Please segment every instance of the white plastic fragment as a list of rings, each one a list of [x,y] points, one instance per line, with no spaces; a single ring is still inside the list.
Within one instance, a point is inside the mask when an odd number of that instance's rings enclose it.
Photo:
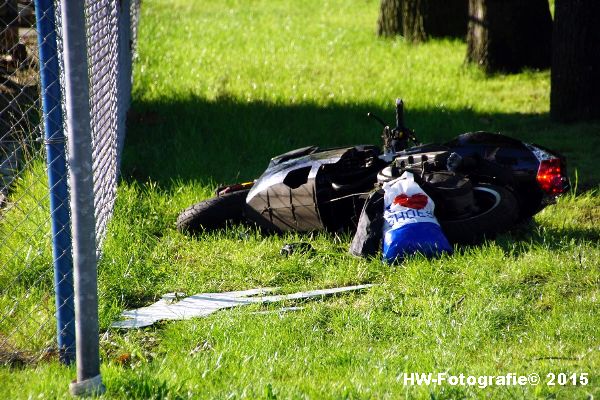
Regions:
[[[201,293],[176,301],[180,297],[175,293],[167,293],[157,302],[149,306],[133,310],[127,310],[122,313],[124,320],[113,322],[112,327],[128,329],[146,327],[163,320],[180,320],[207,316],[219,310],[245,305],[271,303],[289,300],[299,300],[326,296],[340,293],[365,289],[374,285],[367,284],[339,288],[323,289],[284,295],[265,295],[277,290],[279,288],[264,288],[218,293]]]

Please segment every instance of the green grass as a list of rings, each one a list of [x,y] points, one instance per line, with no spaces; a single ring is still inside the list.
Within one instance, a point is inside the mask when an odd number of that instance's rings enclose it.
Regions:
[[[374,34],[378,8],[377,0],[184,2],[146,1],[142,10],[131,119],[116,210],[99,268],[102,373],[110,398],[533,398],[581,398],[600,394],[600,321],[599,174],[596,162],[600,155],[599,122],[560,125],[549,121],[549,71],[534,71],[489,77],[463,64],[466,45],[459,41],[438,40],[412,47],[399,40],[380,40]],[[378,142],[381,129],[364,115],[370,110],[390,120],[394,97],[405,98],[407,122],[423,141],[443,140],[469,130],[497,130],[565,153],[574,182],[576,170],[578,190],[537,215],[533,223],[483,245],[458,249],[454,256],[431,261],[416,256],[397,266],[352,258],[346,252],[350,237],[329,235],[266,237],[240,226],[194,239],[176,233],[174,222],[181,209],[210,195],[218,184],[252,179],[262,172],[271,156],[307,144],[334,145]],[[167,292],[180,291],[188,294],[281,285],[283,292],[370,282],[379,285],[366,292],[306,303],[302,311],[285,314],[253,314],[258,310],[275,310],[278,306],[223,311],[208,318],[166,323],[140,331],[120,332],[107,328],[123,309],[147,305]],[[510,373],[590,373],[589,385],[501,387],[404,386],[400,373],[414,371],[480,375]],[[66,385],[76,372],[50,361],[19,369],[0,367],[0,381],[6,398],[66,396]],[[318,250],[314,255],[279,257],[279,249],[285,242],[307,240]],[[32,287],[41,293],[52,293],[46,282],[24,281],[13,293]]]

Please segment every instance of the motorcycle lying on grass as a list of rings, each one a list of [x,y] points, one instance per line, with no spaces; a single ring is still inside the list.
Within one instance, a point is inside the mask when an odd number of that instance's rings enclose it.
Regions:
[[[224,227],[227,222],[238,223],[251,222],[270,232],[329,230],[327,231],[354,230],[368,195],[386,182],[397,178],[405,171],[413,172],[425,192],[434,200],[436,217],[450,243],[472,243],[508,230],[519,221],[528,219],[569,189],[565,158],[557,153],[537,145],[525,143],[501,134],[481,131],[462,134],[443,144],[418,144],[414,131],[404,126],[403,103],[399,98],[396,102],[396,126],[391,129],[379,116],[368,115],[383,125],[383,150],[374,145],[361,145],[328,149],[322,149],[316,146],[303,147],[272,158],[265,172],[253,182],[218,187],[216,196],[193,205],[184,210],[177,219],[177,229],[183,233],[195,234]]]

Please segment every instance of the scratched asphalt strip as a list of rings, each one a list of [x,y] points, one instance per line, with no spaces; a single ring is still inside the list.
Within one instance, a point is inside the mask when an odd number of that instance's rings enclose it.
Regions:
[[[297,300],[315,298],[369,288],[374,285],[367,284],[346,287],[316,290],[285,295],[275,295],[255,297],[248,296],[264,295],[279,288],[272,288],[253,289],[241,291],[218,293],[204,293],[191,296],[178,301],[176,293],[168,293],[160,300],[149,306],[123,312],[122,316],[125,320],[114,322],[111,327],[129,329],[146,327],[162,320],[180,320],[207,316],[219,310],[252,304],[271,303],[289,300]]]

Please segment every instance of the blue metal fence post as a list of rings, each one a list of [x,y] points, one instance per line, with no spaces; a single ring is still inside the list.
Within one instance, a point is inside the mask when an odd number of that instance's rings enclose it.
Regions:
[[[68,185],[61,99],[54,2],[53,0],[35,0],[37,28],[43,113],[50,194],[50,206],[52,230],[55,290],[56,296],[57,338],[61,363],[70,364],[75,358],[75,335],[73,287],[73,274],[71,244]]]

